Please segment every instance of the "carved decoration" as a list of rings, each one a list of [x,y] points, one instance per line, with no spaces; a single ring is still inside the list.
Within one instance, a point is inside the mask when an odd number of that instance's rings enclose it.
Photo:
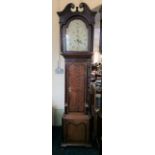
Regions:
[[[85,123],[77,123],[73,122],[70,122],[66,123],[67,128],[66,132],[67,130],[66,136],[68,139],[68,141],[72,141],[72,143],[75,139],[76,141],[77,142],[85,142],[87,139],[87,133],[86,135],[87,131],[87,127]],[[78,134],[74,134],[74,137],[72,136],[73,134],[72,134],[76,129],[77,133]]]
[[[72,3],[69,3],[64,9],[63,11],[57,12],[60,17],[60,23],[61,25],[65,24],[68,20],[70,18],[76,16],[80,16],[84,18],[89,24],[94,24],[95,20],[94,22],[94,17],[96,13],[96,12],[90,10],[90,9],[86,3],[80,3],[79,7],[74,7],[76,6]]]

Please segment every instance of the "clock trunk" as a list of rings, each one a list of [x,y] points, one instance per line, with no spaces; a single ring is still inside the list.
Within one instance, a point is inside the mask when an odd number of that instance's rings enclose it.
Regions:
[[[66,85],[67,91],[67,101],[66,101],[68,104],[68,112],[85,112],[86,95],[87,79],[87,62],[76,62],[78,61],[72,62],[71,60],[73,59],[71,59],[66,62],[66,77],[67,87]]]

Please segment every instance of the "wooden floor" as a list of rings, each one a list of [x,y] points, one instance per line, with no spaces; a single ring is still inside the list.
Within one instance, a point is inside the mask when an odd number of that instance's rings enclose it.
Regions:
[[[61,127],[53,127],[52,130],[52,155],[99,155],[99,153],[97,149],[95,148],[90,148],[76,147],[72,147],[62,148],[60,147],[61,143],[61,129],[62,131]]]

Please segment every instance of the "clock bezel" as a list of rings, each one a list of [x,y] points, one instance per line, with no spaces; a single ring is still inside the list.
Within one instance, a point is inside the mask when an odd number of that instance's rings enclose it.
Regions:
[[[87,21],[84,19],[80,17],[74,17],[70,19],[69,19],[66,24],[67,25],[64,25],[62,29],[63,29],[62,32],[63,30],[63,35],[62,33],[63,37],[62,35],[63,41],[62,42],[64,50],[64,52],[86,52],[90,51],[89,46],[90,48],[89,42],[90,44],[90,40],[88,40],[92,37],[90,35],[92,34],[90,33],[91,29],[90,26],[89,26]],[[67,50],[67,44],[66,37],[67,31],[66,33],[68,26],[69,28],[69,24],[73,21],[75,20],[81,20],[86,26],[88,32],[87,45],[88,45],[87,50],[83,51],[81,50],[71,51]]]
[[[72,3],[69,3],[65,8],[63,11],[58,12],[59,17],[60,21],[60,40],[61,50],[61,54],[65,56],[73,56],[73,55],[77,56],[77,57],[81,55],[85,56],[92,55],[93,50],[93,46],[94,28],[95,18],[96,12],[90,10],[86,3],[80,3],[79,7],[74,7],[76,6]],[[88,29],[88,50],[84,51],[68,51],[66,48],[66,29],[70,23],[72,21],[76,19],[79,19],[83,21]],[[80,9],[83,9],[83,11],[80,11]],[[74,9],[75,9],[75,11],[71,11]]]

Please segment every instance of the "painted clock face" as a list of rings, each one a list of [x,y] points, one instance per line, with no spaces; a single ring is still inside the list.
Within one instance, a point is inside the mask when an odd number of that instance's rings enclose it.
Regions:
[[[88,30],[85,23],[81,20],[80,19],[76,19],[72,21],[69,24],[67,29],[66,30],[66,50],[69,51],[88,51]]]

